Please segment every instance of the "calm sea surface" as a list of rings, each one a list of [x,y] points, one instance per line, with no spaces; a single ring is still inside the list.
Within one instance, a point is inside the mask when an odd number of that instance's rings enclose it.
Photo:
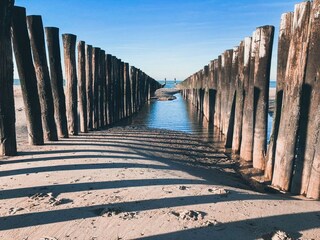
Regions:
[[[157,128],[170,130],[181,131],[188,133],[200,135],[209,142],[213,142],[216,135],[212,134],[215,129],[211,126],[209,126],[207,122],[202,115],[200,115],[190,103],[182,98],[181,94],[176,94],[177,99],[172,101],[153,101],[150,103],[145,105],[141,111],[126,123],[139,126],[145,126],[153,128]],[[272,126],[272,117],[268,114],[268,139],[269,139]],[[170,88],[174,87],[174,83],[171,81],[167,83],[166,88]]]

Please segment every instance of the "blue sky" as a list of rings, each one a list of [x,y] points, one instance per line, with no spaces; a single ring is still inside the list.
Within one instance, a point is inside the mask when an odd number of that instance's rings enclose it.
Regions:
[[[103,48],[107,52],[141,69],[151,76],[158,80],[175,78],[182,80],[200,69],[211,60],[215,58],[225,50],[237,46],[244,37],[251,36],[256,27],[264,25],[274,25],[276,30],[271,79],[276,79],[276,49],[281,13],[293,11],[295,3],[300,1],[252,0],[244,0],[240,1],[234,0],[56,0],[52,1],[38,0],[16,0],[16,5],[26,7],[28,15],[42,15],[44,26],[60,27],[60,33],[72,33],[77,35],[78,39],[94,46]]]

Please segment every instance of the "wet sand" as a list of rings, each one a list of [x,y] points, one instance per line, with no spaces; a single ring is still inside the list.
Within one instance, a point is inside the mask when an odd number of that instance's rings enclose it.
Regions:
[[[156,91],[154,95],[153,99],[155,99],[159,101],[169,101],[174,100],[177,98],[174,95],[180,92],[180,90],[176,88],[161,88],[157,90]]]
[[[235,171],[235,163],[220,151],[219,137],[215,146],[209,145],[196,136],[178,132],[137,127],[117,127],[106,130],[88,133],[40,146],[27,146],[26,141],[25,122],[23,122],[23,110],[17,111],[20,107],[21,95],[16,91],[17,124],[20,155],[0,160],[0,239],[146,239],[271,239],[271,233],[282,230],[295,239],[316,239],[320,234],[320,203],[287,195],[259,193],[251,190]]]

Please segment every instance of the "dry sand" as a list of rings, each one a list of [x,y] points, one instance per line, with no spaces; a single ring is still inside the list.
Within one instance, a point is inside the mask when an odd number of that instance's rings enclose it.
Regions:
[[[281,229],[294,239],[320,239],[320,202],[297,198],[287,195],[259,193],[250,190],[233,169],[235,163],[224,154],[218,151],[220,145],[210,146],[194,136],[177,132],[132,127],[120,127],[107,130],[88,133],[40,146],[27,146],[26,141],[25,123],[21,111],[17,111],[17,125],[19,140],[19,156],[0,160],[0,239],[8,240],[37,239],[59,240],[66,239],[90,240],[99,239],[270,239],[274,232]],[[21,95],[16,94],[16,109],[22,108]],[[291,239],[285,237],[285,233],[278,232],[275,239]]]

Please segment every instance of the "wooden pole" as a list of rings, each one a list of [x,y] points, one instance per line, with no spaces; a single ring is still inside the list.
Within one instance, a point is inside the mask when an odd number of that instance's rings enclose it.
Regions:
[[[141,70],[139,69],[137,69],[136,75],[137,73],[136,80],[136,96],[137,106],[136,104],[137,108],[136,111],[137,113],[140,109],[140,99],[139,95],[140,96],[141,80]]]
[[[104,52],[102,57],[103,59],[102,61],[104,65],[103,64],[103,69],[104,93],[104,127],[107,127],[108,125],[108,108],[109,110],[108,104],[109,100],[108,85],[107,67],[107,56],[105,52]]]
[[[99,127],[99,70],[100,52],[100,48],[94,47],[93,50],[92,62],[93,72],[93,129],[97,130]]]
[[[243,119],[242,128],[242,139],[240,151],[240,158],[246,161],[252,161],[253,149],[253,133],[254,125],[253,127],[254,121],[254,73],[256,46],[256,33],[255,31],[252,38],[248,38],[247,44],[251,44],[250,50],[245,54],[250,54],[245,56],[245,60],[247,57],[249,64],[249,68],[250,70],[248,80],[244,82],[244,93],[245,91]]]
[[[16,155],[17,151],[16,137],[15,124],[15,109],[14,102],[13,79],[13,62],[11,36],[11,24],[13,8],[14,4],[14,0],[6,0],[1,2],[0,9],[0,76],[0,140],[1,138],[0,147],[0,156],[12,156]]]
[[[79,102],[78,107],[79,111],[80,123],[80,131],[84,133],[88,132],[87,113],[87,96],[86,79],[86,56],[85,52],[86,50],[86,46],[84,41],[79,41],[77,46],[78,54],[78,73],[77,77],[78,81],[78,90]]]
[[[318,148],[320,144],[319,134],[320,128],[320,98],[319,94],[320,90],[320,82],[319,84],[320,70],[319,58],[320,50],[320,31],[319,33],[320,21],[319,17],[320,9],[320,0],[314,0],[312,3],[312,8],[310,16],[310,32],[311,32],[307,57],[307,62],[304,85],[302,91],[301,110],[299,132],[299,142],[297,160],[294,165],[294,175],[293,175],[291,191],[296,193],[305,195],[309,198],[320,199],[320,161]]]
[[[12,32],[13,46],[20,79],[21,88],[25,107],[25,113],[26,113],[29,143],[32,145],[43,145],[44,141],[43,136],[43,132],[41,120],[41,112],[39,100],[39,96],[37,90],[37,82],[31,54],[30,39],[29,39],[26,21],[26,12],[25,8],[19,7],[14,7],[13,11]]]
[[[126,113],[125,117],[127,117],[131,116],[132,113],[131,108],[131,87],[130,72],[130,68],[128,63],[125,63],[124,73],[126,86],[126,93],[125,91],[126,97]]]
[[[274,173],[272,181],[272,185],[282,190],[289,191],[291,180],[293,172],[293,167],[296,151],[296,143],[299,124],[299,117],[301,113],[300,103],[307,59],[308,44],[310,36],[309,26],[310,12],[310,2],[303,2],[295,6],[293,30],[293,37],[290,44],[286,74],[286,88],[284,89],[283,104],[279,128],[275,159]]]
[[[231,66],[231,70],[230,81],[228,84],[228,97],[227,101],[226,118],[226,137],[225,146],[228,148],[232,148],[232,143],[234,130],[235,114],[235,106],[236,96],[235,94],[236,88],[235,86],[237,81],[238,75],[238,62],[239,62],[238,58],[239,51],[239,47],[235,47],[233,50]]]
[[[218,57],[216,69],[217,88],[217,93],[215,111],[215,117],[214,121],[215,125],[219,130],[220,132],[221,120],[221,84],[222,66],[222,57],[220,54]]]
[[[258,37],[259,45],[255,60],[254,83],[255,88],[254,93],[255,110],[254,137],[253,160],[253,167],[257,169],[264,170],[265,168],[265,159],[267,147],[267,137],[268,115],[269,92],[270,74],[271,62],[273,41],[274,33],[274,26],[264,26],[258,28]]]
[[[124,93],[123,102],[124,100],[123,105],[123,118],[126,118],[127,116],[127,76],[126,76],[127,74],[126,63],[124,63],[123,68],[123,95]]]
[[[243,87],[244,79],[244,70],[249,66],[245,66],[244,60],[245,52],[245,45],[244,41],[242,41],[239,46],[238,59],[238,77],[236,78],[235,89],[236,93],[235,94],[236,101],[235,106],[235,117],[234,128],[232,144],[232,150],[235,154],[240,152],[241,140],[242,121],[243,117],[244,91],[244,85]]]
[[[50,67],[50,71],[51,85],[53,97],[54,111],[56,125],[58,132],[58,136],[62,138],[67,138],[68,136],[67,120],[66,115],[66,107],[64,90],[63,85],[63,76],[62,71],[60,50],[59,35],[59,29],[54,27],[46,27],[45,29],[47,44],[48,52]]]
[[[274,162],[276,147],[277,137],[278,139],[279,125],[281,116],[281,112],[283,96],[283,92],[285,81],[285,77],[286,69],[288,58],[291,36],[292,38],[293,13],[286,13],[281,16],[281,20],[279,36],[278,43],[278,52],[277,57],[278,55],[277,70],[277,80],[276,93],[275,106],[273,116],[273,124],[271,136],[266,159],[267,159],[264,177],[266,181],[271,181],[273,174]]]
[[[113,57],[113,99],[114,105],[113,103],[113,108],[114,114],[113,112],[114,119],[114,123],[118,121],[119,119],[119,113],[118,109],[119,105],[118,103],[119,95],[118,90],[119,92],[119,87],[118,68],[118,59],[115,57]]]
[[[107,86],[107,98],[108,116],[108,125],[111,125],[113,120],[113,109],[112,105],[113,101],[112,94],[112,56],[109,54],[107,54],[106,57],[106,68]]]
[[[125,94],[124,89],[125,91],[124,80],[124,62],[121,61],[120,64],[119,72],[120,88],[120,95],[119,93],[120,99],[120,110],[119,108],[120,114],[120,119],[123,119],[124,117],[124,106]]]
[[[76,60],[75,56],[76,40],[76,36],[72,34],[62,34],[64,49],[65,74],[66,78],[66,85],[67,113],[68,127],[68,131],[70,135],[78,135],[78,130],[77,101],[77,79]]]
[[[100,113],[99,124],[101,128],[104,128],[106,125],[105,121],[106,119],[105,115],[106,91],[106,80],[105,73],[105,52],[104,50],[100,50],[100,55],[99,53],[100,58],[99,65],[99,87],[100,105],[99,103],[100,109]]]
[[[42,123],[44,130],[44,139],[51,141],[57,141],[58,137],[57,130],[54,117],[54,109],[52,92],[46,54],[45,45],[44,32],[42,20],[41,16],[27,16],[27,22],[28,26],[31,45],[32,50],[35,69],[37,79],[37,83],[41,110]]]
[[[232,82],[231,79],[232,68],[233,50],[229,49],[231,50],[226,50],[223,55],[223,62],[222,60],[223,65],[223,69],[222,88],[222,96],[221,100],[222,108],[222,133],[227,137],[228,128],[229,124],[230,116],[229,111],[230,107],[229,98],[231,87]]]
[[[90,45],[86,45],[85,51],[86,57],[85,63],[86,65],[86,89],[87,109],[87,126],[88,130],[93,130],[93,84],[92,65],[92,46]]]
[[[132,108],[131,110],[132,114],[135,113],[135,104],[136,106],[135,97],[136,83],[135,78],[136,80],[136,72],[135,67],[132,66],[130,69],[130,77],[132,89],[131,90],[131,98]]]
[[[204,94],[203,92],[203,113],[209,123],[210,121],[210,108],[209,91],[209,65],[205,65],[203,71],[204,74],[203,79],[203,86],[202,86]]]
[[[210,62],[209,67],[209,72],[208,87],[208,91],[209,95],[208,99],[209,103],[208,110],[208,115],[209,113],[208,119],[210,124],[213,125],[214,117],[214,110],[216,98],[216,91],[217,89],[215,80],[214,75],[215,77],[215,64],[216,60],[214,60]]]
[[[116,58],[115,56],[111,56],[111,91],[111,96],[112,100],[110,104],[111,104],[112,116],[112,123],[115,123],[117,121],[116,118],[116,87],[117,89],[116,80]]]

